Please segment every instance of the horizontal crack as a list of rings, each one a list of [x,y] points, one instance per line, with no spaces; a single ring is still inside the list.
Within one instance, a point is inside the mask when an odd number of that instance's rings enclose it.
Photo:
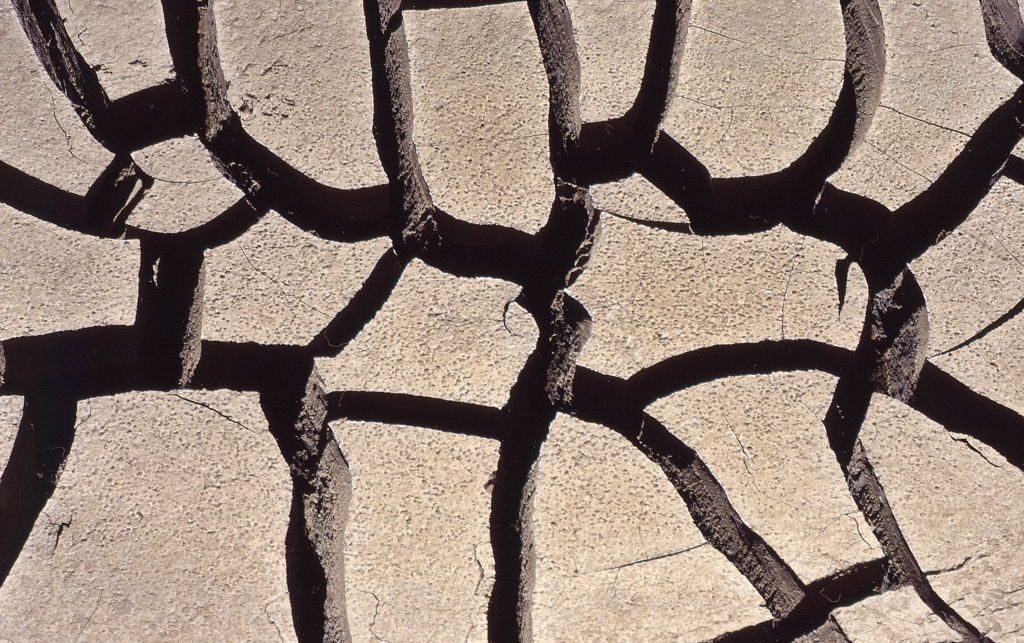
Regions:
[[[609,571],[618,570],[634,566],[657,561],[681,555],[703,547],[710,543],[703,542],[696,545],[641,559],[634,560],[617,565],[593,570],[580,572],[581,575],[585,575]]]

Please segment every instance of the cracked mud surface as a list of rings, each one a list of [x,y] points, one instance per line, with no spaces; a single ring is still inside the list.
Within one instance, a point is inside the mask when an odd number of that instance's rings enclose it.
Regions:
[[[0,640],[430,640],[1013,641],[1024,637],[1024,399],[1022,158],[1014,152],[1024,133],[1024,26],[1015,0],[934,3],[851,0],[829,3],[386,0],[333,3],[152,2],[126,7],[72,0],[16,0],[0,13],[0,100],[8,126],[0,132],[0,413],[5,466],[0,484]]]

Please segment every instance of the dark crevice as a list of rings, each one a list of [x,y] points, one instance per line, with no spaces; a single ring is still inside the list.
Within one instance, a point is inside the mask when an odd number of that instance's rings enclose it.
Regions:
[[[1013,319],[1024,310],[1024,299],[1021,299],[1005,313],[970,337],[951,347],[934,354],[928,357],[931,359],[952,353],[968,346],[982,339],[1002,326]]]
[[[202,341],[202,309],[205,282],[204,253],[202,249],[184,248],[177,245],[162,247],[156,241],[144,240],[141,245],[138,301],[135,326],[138,330],[143,363],[150,369],[154,380],[165,381],[179,387],[187,386],[200,360]]]
[[[507,433],[507,416],[500,409],[474,404],[406,394],[363,391],[342,391],[328,394],[328,420],[333,421],[341,419],[356,421],[406,425],[462,434],[497,440],[503,439]]]
[[[759,375],[790,371],[818,371],[839,377],[851,368],[854,351],[811,340],[793,339],[731,344],[707,347],[669,358],[639,371],[628,380],[630,403],[644,408],[657,400],[682,390],[719,379],[748,375]],[[992,447],[1015,466],[1024,470],[1024,416],[980,394],[931,363],[925,363],[912,396],[905,403],[949,430],[971,436]]]
[[[659,422],[628,401],[627,381],[581,368],[576,373],[571,401],[564,404],[564,411],[583,420],[604,425],[620,434],[659,467],[684,501],[697,527],[707,541],[727,558],[761,595],[775,619],[783,619],[800,604],[805,595],[804,584],[766,541],[746,524],[736,511],[723,488],[696,452],[680,440]]]
[[[454,9],[490,6],[514,3],[525,3],[525,0],[401,0],[401,6],[402,10]]]
[[[308,348],[311,354],[317,357],[338,356],[373,318],[389,298],[400,278],[406,265],[390,248],[381,257],[361,287],[346,305],[318,335],[309,343]]]
[[[87,63],[75,47],[53,0],[14,0],[13,5],[28,39],[51,80],[69,100],[85,126],[101,145],[116,153],[127,153],[164,140],[190,133],[194,116],[185,104],[180,89],[171,85],[155,86],[111,102],[99,82],[95,69]]]
[[[587,189],[577,183],[578,154],[581,123],[579,102],[580,70],[570,15],[564,0],[528,0],[528,5],[548,78],[549,94],[549,145],[555,192],[547,223],[536,233],[522,290],[516,302],[532,315],[540,331],[536,346],[517,377],[502,412],[507,418],[507,433],[501,443],[493,482],[490,525],[495,577],[488,606],[488,639],[497,642],[533,641],[532,615],[536,560],[533,509],[538,480],[541,450],[560,405],[570,398],[577,361],[590,335],[592,321],[587,309],[565,292],[585,270],[597,239],[600,218]]]
[[[800,608],[784,619],[768,620],[716,637],[714,643],[760,643],[772,641],[791,641],[827,626],[835,611],[852,605],[872,596],[896,588],[887,581],[888,562],[884,558],[856,564],[810,583],[806,589],[806,599]]]
[[[130,226],[125,230],[125,237],[129,239],[139,239],[157,246],[168,248],[177,246],[183,249],[191,249],[195,251],[208,250],[228,244],[242,236],[267,213],[267,209],[258,209],[243,198],[206,222],[187,230],[169,233],[152,231]]]
[[[14,443],[0,481],[0,582],[1,587],[23,548],[39,515],[54,492],[64,467],[74,438],[77,401],[74,391],[59,387],[39,387],[25,394],[22,417]]]
[[[103,238],[118,238],[125,235],[127,218],[154,181],[141,170],[128,154],[117,154],[82,197],[49,184],[0,161],[0,201],[24,213],[65,229]]]
[[[526,362],[502,411],[506,430],[499,449],[498,463],[493,481],[490,527],[495,576],[488,609],[488,634],[491,641],[532,641],[532,606],[536,559],[533,525],[533,505],[537,484],[540,453],[559,404],[569,396],[576,368],[575,363],[589,335],[590,319],[584,308],[560,291],[552,298],[549,310],[530,309],[541,328],[537,346]]]
[[[152,185],[154,180],[138,167],[129,154],[118,154],[89,189],[84,198],[86,211],[82,226],[83,232],[95,234],[101,237],[121,237],[125,231],[127,219],[131,212]]]
[[[600,211],[615,218],[624,220],[645,227],[653,229],[686,234],[692,234],[693,230],[689,223],[685,221],[658,221],[639,218],[612,211],[601,207]]]
[[[350,641],[345,600],[344,564],[345,529],[351,496],[351,472],[328,424],[327,400],[318,375],[310,362],[298,361],[290,371],[279,373],[274,387],[261,392],[260,399],[270,430],[290,470],[293,488],[291,509],[285,541],[288,586],[296,635],[299,641]]]
[[[82,196],[66,191],[34,177],[12,166],[0,161],[0,201],[22,212],[63,228],[78,231],[85,216],[85,200]]]
[[[1009,71],[1020,79],[1024,81],[1024,29],[1017,0],[980,0],[980,3],[987,41],[994,58]]]
[[[690,19],[691,0],[656,0],[648,49],[640,89],[632,107],[625,118],[634,124],[634,135],[630,137],[636,147],[636,153],[640,159],[649,156],[675,93],[685,41]]]
[[[496,572],[487,614],[489,637],[495,641],[529,641],[536,557],[532,515],[541,452],[553,419],[561,412],[614,429],[660,468],[685,503],[700,532],[760,593],[773,619],[721,636],[722,641],[848,640],[833,612],[894,587],[912,586],[925,604],[967,640],[987,640],[934,592],[906,542],[859,436],[875,392],[903,402],[954,432],[979,440],[1024,470],[1024,418],[926,362],[929,323],[924,295],[907,265],[963,224],[1000,175],[1024,183],[1024,162],[1011,153],[1023,134],[1024,88],[991,113],[932,185],[896,210],[827,183],[864,138],[880,100],[885,70],[885,33],[875,0],[840,0],[846,48],[840,93],[824,129],[788,168],[768,175],[718,178],[662,126],[674,95],[690,14],[689,0],[656,0],[641,87],[629,111],[607,122],[583,123],[580,114],[581,70],[566,0],[527,0],[548,82],[548,130],[554,197],[547,223],[533,236],[508,225],[480,225],[461,220],[435,206],[416,151],[409,55],[402,10],[444,10],[498,4],[506,0],[364,0],[372,84],[374,138],[388,184],[342,190],[312,180],[249,135],[228,100],[211,0],[162,2],[175,79],[111,101],[67,32],[53,0],[14,0],[14,9],[40,62],[93,137],[115,156],[82,197],[0,162],[0,202],[48,223],[95,237],[140,240],[138,315],[133,326],[99,326],[0,341],[0,394],[25,396],[24,417],[0,485],[0,567],[5,578],[56,484],[73,437],[76,400],[135,391],[167,391],[219,413],[176,390],[255,391],[292,478],[293,492],[285,555],[295,628],[300,641],[349,640],[344,588],[344,541],[352,474],[328,422],[339,420],[408,425],[500,441],[489,522]],[[576,366],[593,324],[587,309],[567,292],[585,270],[596,244],[601,220],[588,192],[591,185],[627,178],[637,171],[685,211],[687,222],[654,221],[612,212],[620,220],[665,231],[703,236],[752,234],[783,225],[796,233],[836,245],[848,254],[835,269],[841,313],[852,262],[864,272],[870,293],[861,336],[855,351],[804,339],[703,347],[644,368],[625,380]],[[797,370],[821,371],[840,378],[823,424],[850,492],[887,556],[805,584],[771,546],[745,523],[700,455],[643,410],[658,398],[716,379]],[[540,334],[502,408],[396,393],[350,390],[325,393],[313,358],[338,357],[385,305],[409,262],[415,259],[455,276],[501,278],[522,287],[515,301],[533,316]],[[202,340],[204,252],[240,238],[271,210],[308,233],[342,243],[389,236],[391,245],[351,299],[305,347]],[[127,219],[154,181],[132,161],[131,151],[189,134],[198,136],[221,173],[246,195],[228,209],[189,231],[162,233],[133,227]],[[1024,29],[1015,0],[980,0],[985,31],[994,59],[1024,80]],[[993,332],[1019,313],[1024,301],[964,342],[940,354],[959,349]],[[613,570],[678,555],[673,553],[624,563]]]
[[[866,271],[870,292],[862,335],[849,370],[840,376],[832,401],[823,422],[828,440],[844,476],[851,495],[874,534],[889,562],[888,573],[895,583],[911,585],[924,604],[967,641],[986,640],[979,630],[965,619],[935,592],[912,551],[899,525],[877,474],[859,437],[875,389],[905,403],[912,399],[926,356],[928,336],[928,317],[923,294],[910,270],[905,269],[889,281],[884,280],[887,273],[874,274],[869,267]]]

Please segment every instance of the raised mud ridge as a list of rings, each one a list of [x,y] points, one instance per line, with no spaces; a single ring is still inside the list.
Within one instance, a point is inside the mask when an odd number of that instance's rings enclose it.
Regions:
[[[364,0],[374,98],[373,131],[388,184],[350,190],[321,184],[295,169],[249,135],[229,102],[219,59],[212,0],[162,0],[175,80],[111,101],[66,31],[54,0],[13,0],[14,9],[41,64],[98,142],[116,155],[85,195],[70,194],[0,161],[0,201],[59,227],[98,237],[138,239],[141,253],[137,318],[133,326],[108,326],[8,339],[0,344],[0,394],[24,397],[23,419],[0,485],[0,583],[5,579],[56,484],[73,440],[78,400],[142,390],[219,389],[256,392],[292,477],[293,495],[286,555],[295,633],[301,641],[349,641],[342,562],[352,474],[328,423],[341,418],[412,425],[491,438],[500,442],[490,521],[496,577],[488,611],[490,641],[530,641],[535,561],[532,514],[540,452],[552,420],[561,412],[604,426],[622,436],[664,471],[708,543],[724,555],[762,596],[772,620],[719,636],[721,641],[847,640],[832,612],[893,588],[908,587],[964,641],[989,640],[936,593],[909,547],[858,435],[874,393],[895,398],[946,427],[990,445],[1018,469],[1024,468],[1024,417],[986,398],[926,361],[929,320],[924,295],[908,265],[962,224],[1000,176],[1024,182],[1024,161],[1010,155],[1024,133],[1024,88],[991,113],[935,183],[894,211],[828,183],[867,131],[879,103],[885,70],[885,32],[876,0],[840,0],[847,44],[843,83],[828,124],[788,168],[769,175],[719,179],[660,126],[675,89],[691,8],[687,0],[657,0],[641,88],[630,110],[609,122],[583,123],[579,113],[580,69],[569,11],[564,0],[527,0],[548,79],[552,206],[547,222],[534,236],[508,227],[467,223],[435,206],[419,163],[413,132],[413,104],[403,10],[451,9],[495,3],[478,0]],[[595,320],[568,291],[597,249],[601,212],[592,204],[589,187],[639,173],[687,212],[689,224],[634,221],[688,235],[745,235],[778,226],[841,247],[849,256],[835,267],[841,298],[849,265],[858,263],[871,291],[859,344],[853,351],[803,339],[711,346],[664,360],[622,380],[575,365]],[[853,498],[882,547],[883,557],[807,583],[745,522],[698,453],[645,411],[652,401],[719,377],[816,369],[839,377],[823,427]],[[501,278],[522,288],[517,301],[536,321],[540,336],[501,409],[388,392],[324,391],[313,358],[340,355],[385,302],[414,258],[455,276]],[[346,243],[387,236],[392,242],[355,296],[326,327],[302,347],[202,340],[204,252],[240,237],[270,211],[320,238]],[[134,150],[187,134],[198,136],[222,174],[246,196],[207,223],[179,233],[158,233],[130,225],[130,214],[153,182],[132,160]],[[1016,0],[982,0],[980,13],[994,58],[1024,80],[1024,30]],[[1024,308],[1024,301],[977,335],[986,334]]]

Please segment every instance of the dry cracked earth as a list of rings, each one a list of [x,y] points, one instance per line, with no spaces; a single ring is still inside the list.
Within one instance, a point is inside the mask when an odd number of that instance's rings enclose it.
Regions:
[[[1016,0],[945,1],[539,0],[146,1],[14,0],[0,12],[0,415],[0,641],[1024,641],[1024,221],[1024,159],[1015,152],[1024,132],[1024,28]]]

